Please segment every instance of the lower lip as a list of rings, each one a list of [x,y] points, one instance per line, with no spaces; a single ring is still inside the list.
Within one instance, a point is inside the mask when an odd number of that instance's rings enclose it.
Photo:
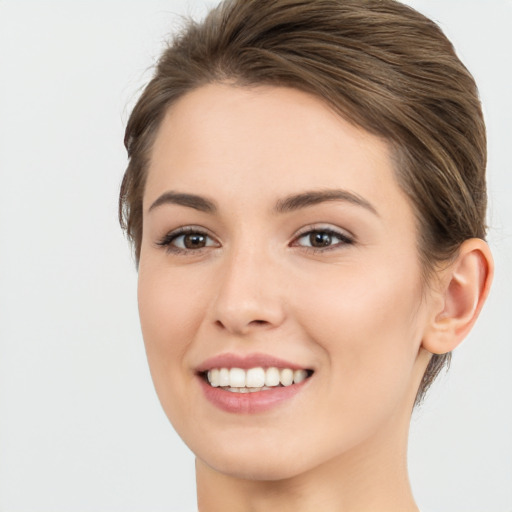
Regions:
[[[289,386],[277,387],[273,389],[254,392],[243,393],[231,392],[218,387],[211,387],[202,377],[198,376],[205,397],[214,405],[220,409],[230,413],[249,414],[264,412],[274,408],[289,400],[302,390],[310,379],[309,378],[297,384],[293,384]]]

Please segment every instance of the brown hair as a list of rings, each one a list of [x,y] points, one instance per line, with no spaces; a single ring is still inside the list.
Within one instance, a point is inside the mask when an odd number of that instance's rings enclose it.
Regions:
[[[241,86],[264,85],[288,86],[302,90],[322,98],[344,118],[365,129],[386,139],[393,150],[397,180],[413,204],[419,225],[419,250],[426,279],[435,265],[452,257],[464,240],[474,237],[485,238],[486,187],[485,178],[486,154],[486,135],[477,89],[473,78],[456,55],[452,45],[436,24],[413,9],[393,0],[226,0],[210,12],[202,23],[190,22],[162,54],[154,75],[132,111],[125,134],[129,163],[122,182],[119,201],[120,222],[133,244],[137,264],[139,259],[142,235],[142,199],[153,140],[168,107],[185,94],[205,84],[228,81]],[[449,362],[451,354],[434,354],[418,391],[417,404],[444,365]]]

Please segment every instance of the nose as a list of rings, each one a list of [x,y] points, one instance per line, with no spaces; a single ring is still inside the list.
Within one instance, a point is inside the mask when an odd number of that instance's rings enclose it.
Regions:
[[[253,332],[277,327],[283,323],[286,317],[284,290],[282,275],[276,262],[262,251],[253,248],[252,250],[240,250],[226,258],[217,276],[218,282],[217,295],[211,305],[212,309],[214,322],[216,326],[232,334],[239,335],[247,335]]]

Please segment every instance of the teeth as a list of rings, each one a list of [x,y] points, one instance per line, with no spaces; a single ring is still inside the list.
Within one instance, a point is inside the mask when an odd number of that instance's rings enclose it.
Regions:
[[[265,379],[266,373],[264,369],[260,367],[252,368],[247,371],[246,380],[246,385],[248,388],[261,387],[265,386]]]
[[[293,384],[293,370],[286,368],[287,369],[282,369],[280,372],[280,383],[284,386],[288,386],[292,384]]]
[[[295,370],[293,376],[293,382],[296,384],[301,382],[306,379],[308,375],[306,370]]]
[[[231,368],[229,371],[229,386],[236,388],[241,388],[246,386],[246,373],[243,369],[237,368]]]
[[[218,387],[220,382],[219,373],[219,369],[213,369],[209,371],[208,372],[208,380],[212,387]]]
[[[277,386],[288,386],[294,383],[300,383],[308,377],[308,371],[303,369],[295,370],[287,368],[280,369],[273,367],[265,369],[261,367],[256,367],[247,370],[236,368],[213,368],[207,372],[207,377],[208,381],[212,387],[221,387],[229,391],[246,393],[251,392],[270,389]]]
[[[227,387],[222,389],[224,389],[231,392],[240,393],[249,393],[256,392],[264,390],[268,390],[272,388],[265,386],[262,387],[253,388],[243,387],[239,388],[233,387]]]
[[[280,383],[280,374],[278,368],[274,367],[273,367],[266,369],[265,378],[265,385],[268,386],[278,386]]]
[[[229,369],[225,368],[221,368],[219,371],[219,386],[230,386],[230,374]]]

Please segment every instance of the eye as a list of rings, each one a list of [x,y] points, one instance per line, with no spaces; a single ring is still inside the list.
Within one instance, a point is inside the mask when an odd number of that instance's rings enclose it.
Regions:
[[[197,251],[209,247],[218,247],[219,245],[210,235],[198,229],[190,227],[191,228],[181,228],[166,235],[156,244],[160,246],[166,247],[167,251],[176,253]]]
[[[330,229],[312,229],[302,234],[296,238],[292,245],[313,249],[311,250],[326,250],[335,248],[341,246],[354,243],[353,239],[347,235]]]

